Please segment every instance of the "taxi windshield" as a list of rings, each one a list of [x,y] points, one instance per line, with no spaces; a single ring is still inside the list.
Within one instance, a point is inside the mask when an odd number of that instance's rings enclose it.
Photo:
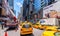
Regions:
[[[32,26],[28,24],[26,24],[22,26],[24,27],[22,28],[30,28]]]

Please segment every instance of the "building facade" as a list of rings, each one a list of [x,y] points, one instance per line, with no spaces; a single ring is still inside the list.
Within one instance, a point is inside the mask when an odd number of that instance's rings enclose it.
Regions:
[[[42,16],[43,12],[43,8],[55,2],[55,0],[37,0],[39,1],[35,0],[34,3],[34,11],[37,13],[39,13],[41,18],[42,18],[43,14]]]
[[[14,9],[14,0],[7,0],[7,2],[8,2],[11,9]]]
[[[2,7],[1,9],[2,5],[2,0],[0,0],[0,15],[1,17],[2,9]]]
[[[23,3],[23,17],[24,17],[30,14],[30,12],[33,12],[33,0],[24,0]]]
[[[5,11],[6,11],[4,7],[3,9],[4,3],[3,5],[4,1],[5,0],[0,0],[0,17],[6,17],[6,15]]]
[[[60,1],[60,0],[54,0],[56,1]]]
[[[55,0],[40,0],[36,1],[38,0],[34,0],[34,8],[35,10],[33,11],[37,12],[42,8],[53,3]]]
[[[55,2],[55,0],[48,0],[48,5],[49,5]]]
[[[39,1],[35,0],[24,0],[23,3],[23,17],[24,17],[31,14],[30,13],[30,12],[39,13],[39,12],[43,14],[42,11],[43,13],[43,9],[44,7],[49,5],[53,3],[55,0],[37,0]]]
[[[14,1],[16,0],[7,0],[8,3],[10,8],[13,12],[16,16],[16,11],[14,9]]]

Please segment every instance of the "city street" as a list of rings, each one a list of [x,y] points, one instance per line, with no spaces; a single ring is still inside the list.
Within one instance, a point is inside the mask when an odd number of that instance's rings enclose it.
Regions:
[[[43,36],[50,36],[51,35],[51,36],[55,36],[56,31],[57,33],[60,32],[59,28],[60,29],[59,25],[60,26],[60,0],[38,0],[38,1],[37,0],[13,0],[13,1],[12,0],[0,0],[0,36],[42,36],[43,35]],[[38,28],[37,30],[36,28]],[[43,31],[42,29],[44,29]],[[45,32],[45,31],[47,31]],[[60,33],[59,34],[60,34]],[[60,36],[60,35],[59,36]]]
[[[36,36],[42,36],[42,33],[45,31],[33,28],[34,32],[33,30],[33,35]]]
[[[24,36],[42,36],[42,33],[45,31],[33,28],[33,34],[27,35]]]
[[[23,36],[41,36],[43,31],[44,30],[41,30],[33,28],[33,34],[25,35]],[[14,31],[9,31],[7,32],[8,36],[20,36],[20,30],[16,31],[18,32]],[[0,29],[0,31],[1,35],[0,36],[5,36],[4,35],[4,31],[8,28],[6,28],[3,30]]]

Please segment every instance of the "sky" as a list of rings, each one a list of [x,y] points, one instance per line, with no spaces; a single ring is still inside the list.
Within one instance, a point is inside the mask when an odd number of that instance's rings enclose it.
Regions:
[[[18,12],[22,13],[20,11],[21,8],[19,7],[23,7],[23,1],[25,0],[14,0],[14,9],[16,12],[16,17],[18,17]],[[40,4],[41,5],[40,1],[41,2],[40,0],[36,1],[38,0],[36,0],[34,2],[34,7],[36,12],[40,10],[41,8]]]
[[[22,7],[23,3],[24,0],[14,0],[14,10],[16,10],[16,17],[18,17],[18,12],[22,13],[20,11],[21,8],[19,7]],[[37,12],[40,8],[40,4],[39,6],[40,1],[35,0],[35,5],[34,6]]]
[[[14,9],[16,12],[16,17],[18,17],[18,11],[19,13],[21,8],[19,7],[22,7],[23,1],[24,0],[14,0]]]

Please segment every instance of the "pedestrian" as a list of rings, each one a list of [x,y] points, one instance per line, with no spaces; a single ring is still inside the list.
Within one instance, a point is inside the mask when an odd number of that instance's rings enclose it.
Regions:
[[[48,13],[44,15],[47,17],[45,18],[50,18],[50,14]]]
[[[5,31],[13,30],[17,31],[18,29],[18,23],[19,25],[18,21],[11,20],[13,21],[8,21],[6,24],[7,27],[10,27]]]
[[[18,29],[20,24],[18,20],[16,22],[16,32]]]
[[[38,22],[37,21],[37,14],[34,14],[34,23]]]

